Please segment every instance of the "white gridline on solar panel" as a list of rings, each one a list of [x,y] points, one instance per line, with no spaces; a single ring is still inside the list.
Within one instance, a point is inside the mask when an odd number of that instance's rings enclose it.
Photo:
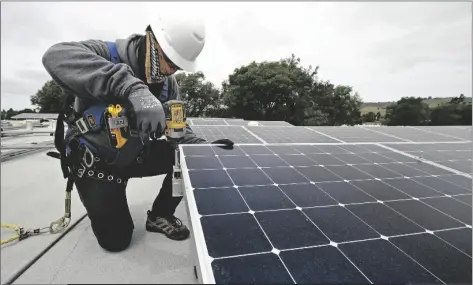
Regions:
[[[472,228],[471,225],[466,224],[459,220],[435,208],[424,202],[420,198],[415,198],[408,194],[394,187],[392,187],[413,198],[406,200],[414,200],[419,201],[429,207],[465,225],[464,227],[461,227],[431,231],[426,229],[420,225],[391,207],[384,205],[387,207],[424,230],[422,232],[397,235],[393,236],[384,236],[346,207],[346,204],[339,203],[339,206],[342,206],[346,209],[353,215],[379,235],[379,238],[368,239],[336,243],[329,238],[312,220],[308,215],[303,212],[301,207],[296,206],[296,203],[283,191],[272,180],[270,176],[264,173],[273,183],[286,197],[290,201],[294,204],[296,209],[301,211],[308,221],[310,221],[325,237],[329,242],[329,244],[310,246],[297,248],[285,249],[282,250],[276,249],[259,222],[254,215],[255,211],[251,210],[245,213],[250,213],[256,222],[272,248],[271,251],[230,256],[215,258],[208,256],[210,262],[214,260],[262,254],[271,252],[277,255],[294,282],[296,283],[291,273],[279,255],[280,251],[286,251],[300,249],[313,248],[325,246],[335,246],[343,256],[372,284],[371,280],[338,248],[338,244],[343,244],[366,241],[371,240],[382,239],[386,240],[403,253],[415,262],[421,267],[442,282],[445,283],[439,278],[422,265],[412,257],[406,253],[388,239],[396,237],[408,236],[416,234],[425,234],[423,233],[433,234],[436,232],[448,230],[468,228]],[[224,168],[228,176],[242,199],[248,208],[251,209],[247,202],[236,186],[233,180],[225,168]],[[336,199],[319,187],[320,190],[333,199],[338,202]],[[450,244],[450,245],[471,258],[471,256]],[[354,186],[368,195],[375,199],[377,199],[354,185]],[[348,182],[335,173],[334,174],[342,179],[341,181]],[[299,172],[298,173],[310,181],[306,176]],[[199,220],[203,216],[197,213]],[[232,215],[233,214],[219,214],[219,216],[226,215]],[[381,181],[383,180],[373,177],[376,180]],[[317,184],[311,181],[310,183],[315,185]],[[451,197],[451,195],[445,195],[445,197]],[[273,212],[279,210],[270,210]],[[379,199],[376,203],[380,203]],[[219,158],[220,163],[223,165]],[[447,243],[445,240],[441,239],[442,240]],[[367,173],[366,174],[373,176]]]

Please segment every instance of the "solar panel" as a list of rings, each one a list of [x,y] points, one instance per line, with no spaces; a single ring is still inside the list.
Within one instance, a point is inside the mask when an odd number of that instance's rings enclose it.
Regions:
[[[457,141],[464,141],[465,139],[455,136],[438,133],[417,127],[405,126],[382,126],[380,127],[365,127],[368,129],[384,134],[392,136],[404,141],[419,142],[434,142]]]
[[[267,143],[333,143],[340,142],[335,139],[333,139],[327,136],[313,131],[307,128],[298,126],[290,127],[251,127],[245,127]]]
[[[199,118],[197,119],[195,119],[189,120],[191,126],[202,126],[217,125],[221,125],[223,126],[228,124],[223,119],[219,120],[220,119],[212,120],[206,120]]]
[[[235,143],[261,143],[261,141],[254,136],[249,132],[243,128],[238,126],[191,126],[192,129],[196,136],[200,137],[208,141],[208,142],[212,142],[216,140],[226,138],[231,140]]]
[[[259,145],[240,145],[231,150],[223,150],[214,146],[202,145],[180,145],[186,193],[199,258],[202,277],[204,283],[398,283],[472,283],[471,223],[471,177],[466,177],[384,148],[379,145],[332,145]]]
[[[472,126],[418,126],[420,127],[415,127],[424,131],[436,133],[445,135],[466,140],[471,140],[471,132]]]
[[[471,141],[466,143],[447,143],[425,144],[412,144],[392,145],[388,145],[393,148],[404,151],[406,153],[425,159],[429,160],[464,173],[472,174],[472,152]]]
[[[342,141],[350,143],[363,142],[398,142],[407,141],[396,137],[392,136],[381,133],[376,131],[376,128],[369,127],[365,128],[361,127],[307,127],[312,130],[317,131],[324,134],[335,138]]]

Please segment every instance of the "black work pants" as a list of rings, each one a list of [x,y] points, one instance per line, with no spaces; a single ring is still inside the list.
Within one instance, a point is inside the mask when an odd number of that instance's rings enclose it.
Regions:
[[[97,240],[101,247],[109,251],[116,252],[126,249],[130,244],[134,228],[134,224],[129,209],[126,194],[126,184],[124,180],[120,183],[107,181],[89,177],[85,172],[81,179],[75,175],[74,180],[78,193],[83,204],[87,211],[93,231]],[[145,149],[142,162],[138,162],[124,169],[117,170],[116,174],[121,176],[123,175],[131,178],[155,176],[164,174],[166,175],[161,188],[152,206],[151,216],[170,216],[174,214],[175,210],[183,197],[172,197],[172,183],[174,159],[174,150],[164,141],[152,141],[150,145]]]

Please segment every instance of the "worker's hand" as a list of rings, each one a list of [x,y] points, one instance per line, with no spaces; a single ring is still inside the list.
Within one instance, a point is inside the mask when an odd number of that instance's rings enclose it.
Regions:
[[[220,139],[213,142],[211,143],[214,144],[219,144],[223,146],[217,146],[221,148],[230,150],[233,149],[234,142],[228,139]]]
[[[151,133],[156,137],[161,137],[164,132],[164,129],[166,125],[165,118],[165,113],[161,102],[147,89],[140,89],[131,94],[128,98],[133,108],[134,114],[136,118],[136,129],[143,143],[148,144]]]

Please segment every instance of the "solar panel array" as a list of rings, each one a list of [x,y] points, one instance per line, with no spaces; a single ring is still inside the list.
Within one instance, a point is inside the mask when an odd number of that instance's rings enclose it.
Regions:
[[[188,206],[199,259],[199,273],[205,283],[467,283],[471,283],[472,269],[472,214],[471,143],[462,132],[468,132],[466,128],[444,129],[393,127],[250,127],[192,127],[204,135],[222,138],[232,136],[247,144],[238,145],[231,151],[208,145],[181,145],[181,155]],[[252,143],[251,134],[260,141]]]

